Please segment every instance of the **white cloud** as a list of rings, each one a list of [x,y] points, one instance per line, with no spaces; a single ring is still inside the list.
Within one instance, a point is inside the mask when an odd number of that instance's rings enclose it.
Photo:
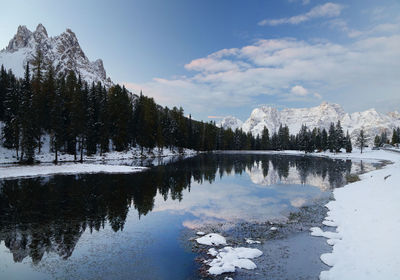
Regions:
[[[299,24],[303,22],[308,21],[315,18],[330,17],[336,17],[340,15],[344,6],[334,3],[329,2],[322,5],[316,6],[306,13],[297,15],[296,16],[288,17],[277,19],[265,19],[257,23],[262,26],[268,25],[273,26],[284,24]]]
[[[195,59],[184,67],[194,72],[192,76],[185,76],[169,80],[157,78],[147,83],[139,84],[125,83],[126,87],[137,92],[142,88],[144,94],[153,96],[159,104],[170,106],[183,106],[186,112],[198,117],[205,118],[223,110],[227,111],[246,106],[256,106],[260,103],[275,103],[300,100],[314,102],[323,95],[325,99],[340,103],[351,110],[373,106],[377,97],[383,100],[394,100],[385,104],[398,104],[398,90],[400,86],[400,47],[400,34],[367,37],[363,36],[349,44],[337,44],[325,41],[318,41],[309,42],[290,38],[282,39],[260,40],[251,45],[233,49],[225,49],[211,54],[204,58]]]
[[[291,93],[295,95],[301,96],[305,96],[309,94],[308,90],[304,88],[304,87],[300,85],[297,85],[291,88]]]

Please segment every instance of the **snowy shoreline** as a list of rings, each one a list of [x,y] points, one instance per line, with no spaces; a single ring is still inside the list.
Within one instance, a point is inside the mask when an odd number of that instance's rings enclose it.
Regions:
[[[99,154],[83,157],[83,162],[74,161],[74,156],[69,154],[60,154],[59,157],[58,165],[53,163],[55,153],[45,152],[38,153],[35,158],[38,162],[32,165],[19,165],[15,155],[15,151],[5,148],[0,146],[0,179],[10,179],[56,175],[86,174],[91,173],[130,173],[143,171],[148,168],[140,167],[145,163],[144,165],[160,164],[160,162],[167,162],[177,157],[188,157],[199,154],[195,150],[184,149],[181,153],[178,148],[168,149],[166,148],[161,151],[156,149],[150,152],[146,149],[142,154],[140,148],[132,148],[128,151],[118,152],[114,151],[106,153],[100,156]],[[42,151],[48,150],[49,146],[44,146]]]
[[[118,151],[113,151],[105,153],[102,155],[98,154],[90,155],[91,156],[85,155],[83,157],[83,162],[98,163],[113,160],[135,160],[166,157],[177,156],[195,155],[199,152],[192,150],[188,149],[184,149],[181,153],[178,148],[169,149],[165,148],[160,151],[157,148],[150,152],[146,149],[143,150],[143,154],[139,147],[135,147],[126,151],[116,152]],[[15,150],[7,149],[0,145],[0,164],[17,164],[18,162],[16,157]],[[54,153],[50,152],[42,152],[49,150],[48,143],[46,142],[47,145],[44,146],[41,153],[37,153],[35,156],[35,160],[41,163],[54,163]],[[74,155],[68,154],[64,154],[60,153],[58,156],[59,163],[66,162],[74,162]],[[77,155],[77,160],[80,160],[80,155]]]
[[[364,155],[358,155],[358,159],[371,158],[390,161],[394,164],[387,165],[383,168],[360,175],[361,181],[349,184],[333,191],[334,199],[326,205],[329,210],[323,224],[335,228],[332,232],[328,231],[323,232],[316,228],[312,229],[312,235],[327,237],[327,243],[333,246],[332,253],[321,254],[321,261],[332,267],[327,271],[321,272],[320,279],[400,279],[400,261],[398,239],[400,232],[400,220],[397,215],[400,211],[400,190],[399,186],[400,178],[400,152],[381,151],[369,151]]]
[[[311,235],[327,238],[327,243],[332,246],[332,252],[320,255],[321,261],[330,266],[329,270],[320,272],[320,279],[400,279],[400,260],[398,240],[400,233],[400,219],[398,215],[400,211],[400,155],[399,151],[365,149],[363,154],[356,150],[349,154],[343,153],[336,154],[327,152],[305,154],[299,151],[229,151],[225,153],[234,154],[268,154],[325,157],[335,159],[347,159],[367,161],[383,161],[391,163],[379,169],[359,175],[361,180],[344,186],[333,191],[334,199],[327,204],[328,212],[323,223],[326,228],[333,227],[328,231],[324,231],[319,228],[310,228]]]
[[[28,178],[45,176],[58,175],[87,174],[100,173],[126,174],[144,171],[148,168],[144,167],[131,166],[119,165],[93,164],[79,163],[68,164],[52,165],[42,165],[20,166],[14,166],[0,167],[0,179],[5,179]]]

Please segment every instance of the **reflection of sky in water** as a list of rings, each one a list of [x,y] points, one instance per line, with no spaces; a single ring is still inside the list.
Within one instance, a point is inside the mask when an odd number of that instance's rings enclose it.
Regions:
[[[168,211],[174,214],[180,214],[189,213],[197,218],[185,221],[184,226],[191,228],[196,228],[208,223],[219,222],[262,221],[284,219],[290,211],[294,211],[294,208],[304,206],[315,200],[328,197],[331,193],[322,191],[318,188],[310,185],[288,184],[277,184],[266,187],[260,188],[260,185],[254,184],[247,173],[240,175],[225,176],[211,184],[206,182],[200,185],[193,182],[190,191],[186,190],[183,193],[183,199],[178,203],[169,198],[165,202],[162,197],[156,195],[154,212]]]
[[[166,213],[150,213],[139,220],[137,211],[131,210],[128,216],[123,231],[114,232],[108,224],[99,231],[91,231],[87,229],[83,232],[78,241],[71,256],[65,260],[56,253],[57,247],[53,252],[48,252],[38,264],[33,265],[29,258],[25,258],[22,263],[14,262],[9,249],[4,246],[4,241],[0,245],[0,279],[14,280],[25,279],[35,280],[56,279],[170,279],[194,279],[197,266],[194,260],[196,255],[185,248],[180,238],[183,222],[190,215],[170,215]],[[180,269],[170,269],[178,266]]]
[[[129,175],[102,175],[60,176],[3,182],[0,188],[0,279],[52,279],[57,277],[68,279],[197,279],[195,256],[185,245],[188,237],[184,235],[185,230],[197,228],[209,223],[220,222],[230,224],[243,221],[267,221],[285,219],[291,211],[328,197],[330,187],[344,185],[343,175],[358,167],[345,162],[336,162],[325,159],[305,159],[300,157],[252,156],[201,156],[158,167],[146,172]]]

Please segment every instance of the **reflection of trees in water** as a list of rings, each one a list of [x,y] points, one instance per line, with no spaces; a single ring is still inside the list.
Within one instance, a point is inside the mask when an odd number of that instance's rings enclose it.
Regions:
[[[183,190],[190,190],[191,182],[214,182],[217,176],[221,178],[225,174],[241,174],[247,170],[251,170],[256,165],[262,169],[262,173],[265,178],[272,169],[276,171],[280,178],[284,178],[289,175],[290,167],[295,167],[300,175],[301,182],[305,182],[310,174],[324,178],[328,173],[331,186],[336,187],[343,185],[344,173],[349,172],[351,168],[351,161],[333,160],[318,158],[287,156],[249,155],[203,155],[187,159],[163,166],[159,166],[145,172],[128,175],[107,175],[103,174],[71,176],[58,176],[42,178],[0,181],[0,241],[4,241],[6,246],[13,253],[14,261],[19,262],[29,255],[34,263],[38,263],[46,252],[54,252],[64,259],[70,257],[81,235],[86,229],[98,231],[108,223],[114,231],[123,230],[130,206],[138,211],[139,217],[153,211],[155,195],[159,193],[165,200],[169,198],[179,201],[183,199]]]

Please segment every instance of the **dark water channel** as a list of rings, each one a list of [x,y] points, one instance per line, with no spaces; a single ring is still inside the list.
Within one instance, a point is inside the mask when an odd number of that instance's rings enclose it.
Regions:
[[[0,181],[0,279],[207,279],[200,261],[207,256],[203,249],[190,240],[198,230],[222,233],[230,244],[258,248],[264,252],[263,256],[254,260],[258,268],[250,271],[240,270],[228,276],[238,279],[317,279],[320,271],[326,268],[319,259],[320,254],[330,250],[324,239],[310,237],[308,230],[310,226],[319,226],[325,214],[324,204],[331,198],[331,189],[345,185],[345,175],[375,168],[374,164],[300,156],[215,154],[217,155],[202,155],[151,168],[145,172],[127,175],[94,174],[90,175],[58,176]],[[247,245],[244,241],[245,237],[260,240],[261,244]],[[277,227],[278,231],[270,231],[271,226]]]

